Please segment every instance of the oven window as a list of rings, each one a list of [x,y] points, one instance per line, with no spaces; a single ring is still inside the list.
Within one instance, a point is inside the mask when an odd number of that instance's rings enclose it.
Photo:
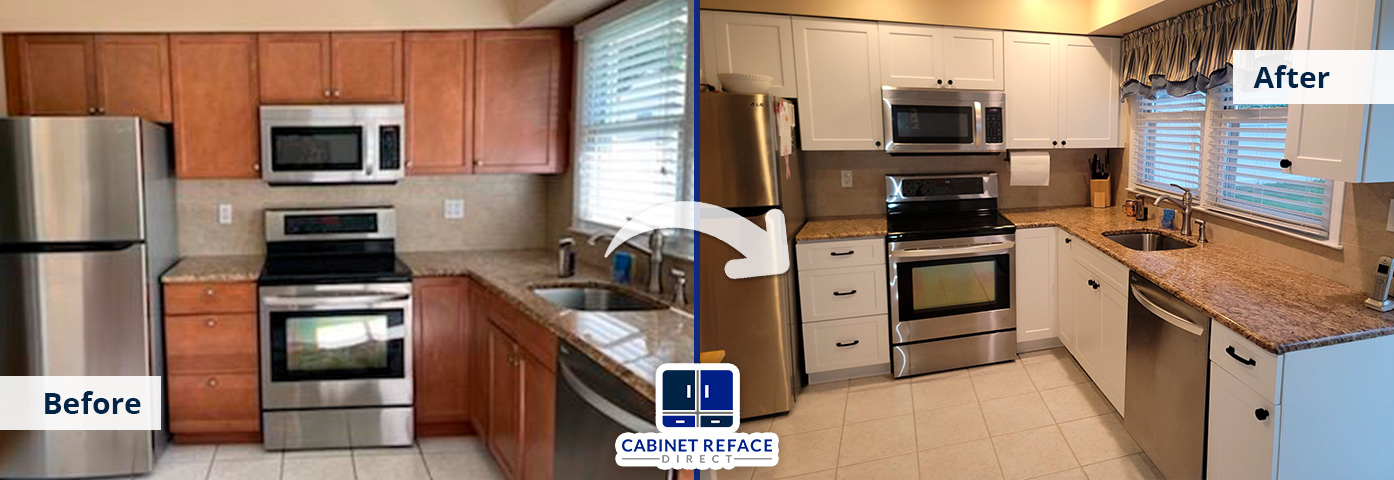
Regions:
[[[974,120],[973,106],[924,106],[896,105],[891,107],[893,122],[893,141],[897,143],[918,144],[974,144],[973,124]]]
[[[970,257],[897,264],[898,293],[902,320],[929,318],[1010,308],[1010,280],[1009,275],[1010,261],[1007,254],[998,255]]]
[[[363,141],[362,127],[271,127],[272,168],[277,171],[354,171],[363,169],[362,149]]]
[[[404,373],[402,312],[398,310],[361,310],[357,311],[308,311],[272,313],[272,381],[326,380],[372,378],[402,378]]]

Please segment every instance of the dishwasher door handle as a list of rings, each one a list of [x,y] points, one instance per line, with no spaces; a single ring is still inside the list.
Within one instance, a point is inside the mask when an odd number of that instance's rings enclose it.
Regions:
[[[629,412],[609,401],[584,383],[564,361],[559,361],[557,365],[564,382],[577,393],[579,397],[593,408],[625,428],[636,433],[654,433],[658,432],[657,428],[636,415]]]
[[[1168,323],[1194,335],[1200,336],[1204,333],[1205,327],[1194,323],[1182,317],[1164,309],[1146,296],[1136,285],[1130,285],[1131,292],[1142,306]]]

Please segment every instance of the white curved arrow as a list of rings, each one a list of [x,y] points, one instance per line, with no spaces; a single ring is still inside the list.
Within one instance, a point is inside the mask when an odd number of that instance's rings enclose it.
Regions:
[[[746,258],[729,260],[723,269],[729,278],[736,279],[782,274],[789,269],[790,263],[784,214],[778,209],[769,210],[764,216],[767,229],[763,230],[747,219],[727,209],[699,202],[682,201],[665,203],[646,209],[628,220],[614,236],[606,252],[606,258],[618,247],[633,237],[658,229],[674,228],[692,230],[712,236],[732,246]]]

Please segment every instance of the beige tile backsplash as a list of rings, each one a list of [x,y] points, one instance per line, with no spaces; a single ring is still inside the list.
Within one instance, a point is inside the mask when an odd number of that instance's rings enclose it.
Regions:
[[[548,240],[548,195],[546,177],[534,175],[463,175],[410,177],[395,185],[355,185],[272,187],[259,180],[180,180],[177,186],[179,246],[182,255],[256,254],[264,251],[263,210],[270,208],[371,206],[388,205],[396,206],[398,221],[398,249],[404,251],[423,251],[546,247],[554,243]],[[445,199],[464,199],[465,217],[459,220],[446,220],[443,215]],[[218,205],[223,203],[233,205],[233,224],[218,224]]]

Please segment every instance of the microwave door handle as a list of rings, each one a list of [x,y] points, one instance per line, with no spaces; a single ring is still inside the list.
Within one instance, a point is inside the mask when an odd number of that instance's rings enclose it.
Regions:
[[[262,302],[269,306],[309,306],[332,305],[342,305],[349,304],[353,305],[374,304],[408,300],[411,296],[407,294],[390,294],[386,295],[348,295],[326,296],[298,296],[294,297],[276,296],[263,297]]]
[[[976,127],[974,131],[974,146],[980,149],[985,147],[985,123],[984,114],[981,102],[975,101],[974,100],[973,105],[974,118]]]
[[[1015,246],[1013,241],[1000,242],[949,248],[926,248],[891,252],[889,257],[896,258],[911,258],[942,257],[978,253],[983,253],[1009,250]]]

